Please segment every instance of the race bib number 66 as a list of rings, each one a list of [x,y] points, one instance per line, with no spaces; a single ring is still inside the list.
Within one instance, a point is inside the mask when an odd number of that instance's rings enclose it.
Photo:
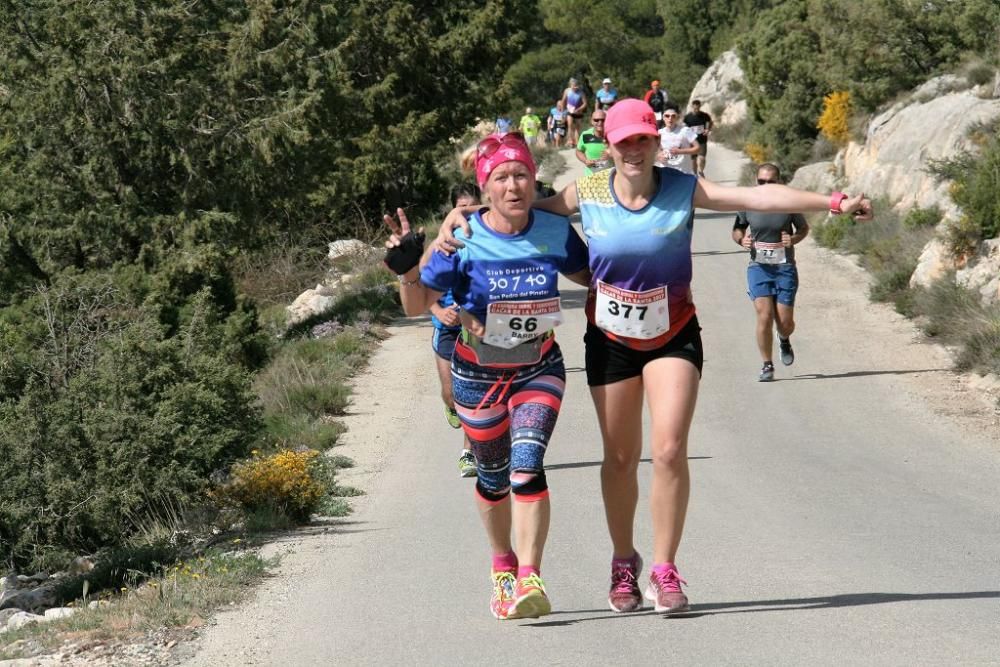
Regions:
[[[563,322],[559,296],[549,299],[530,301],[507,301],[490,303],[487,309],[486,330],[483,341],[494,346],[509,349],[546,333]]]
[[[666,286],[638,292],[615,287],[598,280],[596,290],[595,321],[598,327],[613,334],[644,340],[655,338],[667,332],[670,326],[668,295]]]

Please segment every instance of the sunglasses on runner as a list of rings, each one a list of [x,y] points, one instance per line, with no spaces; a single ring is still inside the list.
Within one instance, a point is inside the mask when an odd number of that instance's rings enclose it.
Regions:
[[[596,119],[592,119],[592,123],[596,124],[599,123],[603,123],[605,122],[605,118],[594,118]]]
[[[513,147],[526,145],[525,136],[520,132],[514,131],[506,134],[499,138],[492,136],[487,137],[479,142],[477,149],[478,155],[483,158],[487,158],[493,155],[504,145]]]
[[[679,116],[678,114],[674,113],[664,113],[663,116],[665,118],[675,118]]]
[[[759,185],[770,184],[774,184],[779,182],[775,180],[771,180],[759,178],[757,180],[757,184]]]

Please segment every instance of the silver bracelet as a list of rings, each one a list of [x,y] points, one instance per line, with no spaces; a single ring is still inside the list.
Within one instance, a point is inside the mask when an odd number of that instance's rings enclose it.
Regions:
[[[402,286],[411,286],[419,284],[420,280],[419,276],[414,280],[406,280],[405,275],[397,275],[397,279]]]

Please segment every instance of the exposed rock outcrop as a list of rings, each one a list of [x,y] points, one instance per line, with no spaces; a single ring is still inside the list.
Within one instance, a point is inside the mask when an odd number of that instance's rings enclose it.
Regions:
[[[944,277],[946,273],[956,269],[956,261],[943,242],[937,238],[933,238],[924,248],[918,260],[917,266],[910,278],[910,286],[916,286],[929,287],[932,283]]]
[[[978,252],[966,267],[956,272],[956,282],[960,285],[974,291],[978,291],[984,303],[995,303],[1000,302],[1000,238],[983,241]]]
[[[894,105],[870,121],[864,144],[851,143],[836,159],[847,188],[897,201],[900,209],[938,206],[947,218],[959,213],[948,195],[948,185],[929,173],[928,168],[932,161],[951,158],[969,151],[973,146],[968,136],[969,129],[978,123],[987,123],[1000,116],[1000,99],[981,99],[973,91],[945,92],[957,86],[957,77],[947,75],[928,81],[905,100]]]
[[[961,75],[943,75],[928,81],[870,121],[863,144],[853,142],[839,152],[834,160],[805,166],[797,171],[790,184],[804,189],[859,191],[896,202],[899,210],[938,207],[946,220],[956,218],[962,214],[949,196],[949,184],[930,173],[932,162],[957,157],[975,149],[969,129],[993,122],[1000,117],[1000,80],[999,73],[993,81],[973,88]],[[984,242],[981,254],[968,259],[968,265],[957,260],[939,238],[934,238],[923,250],[909,284],[926,287],[950,272],[958,270],[956,276],[959,283],[980,292],[986,302],[1000,298],[1000,241]]]
[[[840,186],[837,166],[834,161],[824,161],[807,165],[797,170],[789,183],[793,187],[801,189],[824,192],[838,190]]]
[[[330,309],[336,302],[336,290],[323,284],[318,284],[315,289],[307,290],[298,296],[288,308],[287,326],[291,327],[305,321]]]
[[[702,100],[702,109],[713,114],[713,119],[717,125],[734,125],[747,119],[747,103],[743,96],[744,74],[741,68],[739,58],[735,51],[726,51],[706,70],[693,89],[689,98]]]
[[[378,250],[364,242],[356,239],[347,239],[330,242],[328,245],[328,258],[332,261],[337,261],[346,259],[365,258],[373,254],[378,252]]]

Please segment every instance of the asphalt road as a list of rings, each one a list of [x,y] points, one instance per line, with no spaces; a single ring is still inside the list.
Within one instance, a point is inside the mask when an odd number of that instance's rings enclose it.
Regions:
[[[472,482],[456,476],[460,436],[444,422],[429,345],[430,325],[423,320],[401,321],[358,383],[345,452],[360,464],[346,481],[366,489],[354,515],[279,538],[268,551],[283,554],[281,567],[246,606],[220,615],[193,650],[189,665],[433,665],[498,664],[911,665],[1000,664],[1000,449],[996,420],[969,421],[957,382],[942,351],[915,341],[911,326],[865,299],[864,275],[848,262],[804,242],[798,253],[801,275],[795,366],[778,368],[776,383],[759,384],[752,311],[743,284],[746,256],[729,239],[730,215],[697,214],[694,291],[706,348],[705,371],[690,444],[693,490],[687,526],[678,561],[693,608],[687,617],[665,618],[649,610],[622,616],[606,608],[610,552],[598,484],[601,444],[582,369],[583,290],[568,285],[563,293],[568,322],[557,332],[569,369],[566,400],[546,461],[553,506],[552,528],[542,572],[555,608],[551,617],[499,623],[489,615],[489,553],[473,504]],[[639,467],[642,498],[637,523],[638,547],[648,555],[652,541],[646,496],[650,474],[648,459]],[[741,164],[737,154],[712,146],[709,177],[734,183]]]

